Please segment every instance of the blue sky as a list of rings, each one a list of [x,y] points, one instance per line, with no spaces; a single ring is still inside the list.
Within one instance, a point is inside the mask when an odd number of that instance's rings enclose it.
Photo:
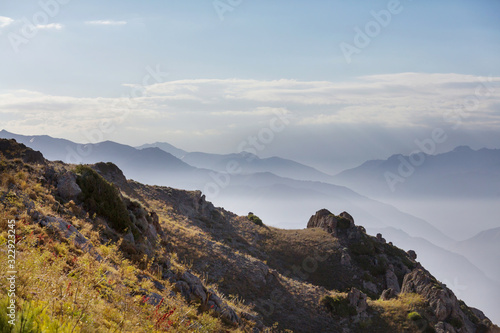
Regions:
[[[96,127],[98,121],[119,119],[116,129],[103,138],[131,144],[159,141],[168,141],[184,149],[223,152],[235,151],[235,145],[228,142],[241,140],[262,128],[274,109],[287,111],[295,121],[289,132],[280,134],[261,155],[279,154],[298,159],[315,159],[304,152],[317,143],[339,139],[330,135],[340,126],[351,133],[370,134],[368,139],[379,149],[352,147],[352,161],[410,151],[415,137],[424,135],[443,122],[428,111],[474,94],[475,87],[489,77],[492,85],[498,85],[500,74],[500,2],[494,0],[476,1],[395,1],[399,12],[391,14],[390,22],[373,33],[368,46],[359,48],[348,64],[340,47],[342,42],[355,46],[356,26],[363,31],[374,19],[372,11],[379,13],[392,5],[393,1],[202,1],[109,1],[55,0],[29,1],[4,0],[0,4],[0,99],[0,125],[5,129],[26,134],[51,134],[78,141],[86,141],[82,132]],[[499,88],[480,101],[480,105],[442,149],[446,150],[456,144],[500,146],[494,135],[498,124]],[[58,12],[39,24],[34,37],[27,38],[22,32],[27,20],[43,19],[44,7],[39,3],[58,4]],[[115,100],[130,94],[134,87],[142,94],[133,107],[133,117],[122,119]],[[277,80],[283,80],[273,98],[263,98],[262,92]],[[227,89],[254,93],[235,103]],[[161,82],[143,81],[151,69],[160,69]],[[221,19],[213,3],[233,4]],[[409,99],[390,104],[402,92]],[[392,140],[401,133],[411,133],[406,140]],[[332,154],[344,150],[339,143],[332,148]],[[305,146],[301,155],[289,147]],[[13,38],[25,38],[13,48]],[[292,80],[303,83],[300,90]],[[435,74],[442,75],[437,86]],[[304,103],[292,101],[303,96]],[[427,99],[436,92],[440,95],[433,99]],[[426,99],[428,104],[416,105]],[[381,93],[386,99],[376,98]],[[206,106],[216,99],[211,108]]]

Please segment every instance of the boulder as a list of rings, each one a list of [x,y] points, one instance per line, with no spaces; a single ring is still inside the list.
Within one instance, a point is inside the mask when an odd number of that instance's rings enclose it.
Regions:
[[[389,300],[397,297],[397,293],[392,289],[390,288],[385,290],[384,290],[381,295],[380,299],[383,300]]]
[[[407,253],[412,260],[416,260],[417,259],[417,255],[415,251],[414,250],[410,250],[408,251],[407,252]]]
[[[355,288],[353,288],[349,291],[348,296],[349,304],[355,308],[358,314],[364,313],[367,309],[368,305],[367,304],[367,298],[366,294]]]
[[[320,209],[322,210],[317,211],[315,215],[311,216],[307,224],[307,228],[321,228],[330,233],[334,232],[337,226],[337,219],[329,210],[325,209]]]
[[[76,177],[73,173],[68,171],[59,177],[57,187],[58,195],[67,200],[73,200],[77,199],[78,195],[82,192],[79,186],[76,182]]]
[[[400,294],[401,289],[399,285],[398,279],[395,273],[392,265],[389,265],[389,267],[386,272],[385,277],[387,289],[392,289],[396,294]]]
[[[456,332],[453,326],[448,323],[441,321],[434,326],[436,333],[456,333]]]
[[[376,237],[377,241],[379,241],[381,243],[386,243],[386,240],[383,238],[381,233],[377,233]]]

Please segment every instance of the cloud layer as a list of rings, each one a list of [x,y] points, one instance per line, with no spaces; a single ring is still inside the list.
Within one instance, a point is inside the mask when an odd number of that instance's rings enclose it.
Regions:
[[[52,134],[77,140],[75,134],[98,127],[101,121],[111,121],[128,134],[137,144],[149,141],[175,140],[194,135],[210,137],[229,138],[236,132],[251,132],[263,127],[276,112],[289,115],[295,128],[314,130],[318,128],[346,125],[369,126],[389,129],[428,128],[445,125],[456,126],[459,119],[461,128],[475,131],[490,130],[500,130],[500,77],[481,77],[468,75],[452,74],[401,73],[361,77],[347,82],[279,80],[265,81],[238,79],[204,79],[171,81],[144,86],[131,84],[126,85],[130,90],[129,96],[118,98],[76,98],[68,96],[54,96],[32,91],[19,90],[0,93],[0,111],[3,120],[0,126],[14,132],[37,134]]]
[[[14,21],[14,20],[8,17],[2,16],[0,16],[0,28],[3,28],[13,23]]]
[[[94,21],[86,21],[85,24],[92,25],[96,25],[113,26],[124,25],[128,23],[125,21],[107,20],[96,20]]]

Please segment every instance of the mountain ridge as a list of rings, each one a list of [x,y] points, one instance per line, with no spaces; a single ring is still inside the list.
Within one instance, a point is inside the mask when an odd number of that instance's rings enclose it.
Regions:
[[[77,327],[85,329],[108,326],[109,330],[119,327],[125,331],[150,331],[161,327],[181,332],[202,329],[212,332],[275,332],[279,329],[293,329],[297,332],[323,331],[336,332],[347,329],[359,332],[419,332],[423,329],[439,332],[475,332],[479,329],[491,333],[499,331],[479,310],[468,307],[418,263],[414,253],[403,251],[385,242],[382,238],[369,236],[361,226],[356,225],[351,215],[345,212],[335,215],[324,209],[311,216],[305,230],[286,230],[257,225],[245,216],[237,216],[208,202],[200,191],[187,191],[159,186],[144,185],[124,178],[122,171],[111,163],[77,166],[43,160],[20,162],[13,156],[5,157],[3,153],[0,165],[3,180],[0,185],[2,203],[7,208],[2,213],[23,221],[17,228],[24,238],[18,246],[23,284],[25,274],[31,274],[37,286],[20,288],[20,304],[32,304],[35,309],[46,297],[43,281],[51,279],[69,294],[76,291],[70,282],[77,284],[80,279],[86,279],[74,301],[77,306],[84,304],[87,298],[99,295],[94,303],[107,308],[106,301],[124,311],[124,315],[115,315],[109,306],[104,313],[95,305],[80,310],[89,320],[83,322],[81,314],[69,312],[59,317],[57,308],[47,308],[42,316],[30,317],[34,324],[58,323],[69,329]],[[19,157],[27,156],[30,149],[17,144],[12,140],[1,140],[3,150],[16,151]],[[120,218],[95,206],[95,202],[122,202],[111,209],[129,213]],[[43,270],[37,253],[53,258],[44,264],[50,270]],[[128,281],[135,281],[142,286],[131,294],[127,290],[133,286]],[[121,194],[122,191],[140,199],[136,202]],[[237,295],[244,299],[225,298],[222,293]],[[192,262],[188,268],[177,258]],[[138,312],[128,318],[128,308]],[[72,275],[84,269],[88,275]],[[85,263],[90,263],[94,269],[89,271]],[[197,276],[203,272],[208,276],[202,279]],[[100,191],[93,191],[91,186],[99,186]],[[32,287],[38,288],[37,293],[30,293]],[[159,308],[165,315],[156,315]],[[42,273],[45,279],[35,279]],[[26,259],[34,256],[33,262]]]

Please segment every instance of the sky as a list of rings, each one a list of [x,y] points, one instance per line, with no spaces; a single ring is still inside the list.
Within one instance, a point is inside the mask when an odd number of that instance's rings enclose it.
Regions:
[[[19,134],[32,135],[45,134],[81,142],[111,140],[132,145],[156,142],[168,142],[184,150],[223,153],[251,150],[264,157],[276,155],[293,159],[332,173],[374,158],[385,158],[396,153],[410,153],[419,147],[417,142],[432,139],[433,129],[444,129],[447,139],[436,146],[436,152],[448,151],[459,145],[500,148],[500,22],[500,2],[495,0],[473,1],[457,0],[449,1],[403,0],[380,1],[208,0],[202,1],[52,0],[30,1],[3,0],[0,4],[0,128]]]

